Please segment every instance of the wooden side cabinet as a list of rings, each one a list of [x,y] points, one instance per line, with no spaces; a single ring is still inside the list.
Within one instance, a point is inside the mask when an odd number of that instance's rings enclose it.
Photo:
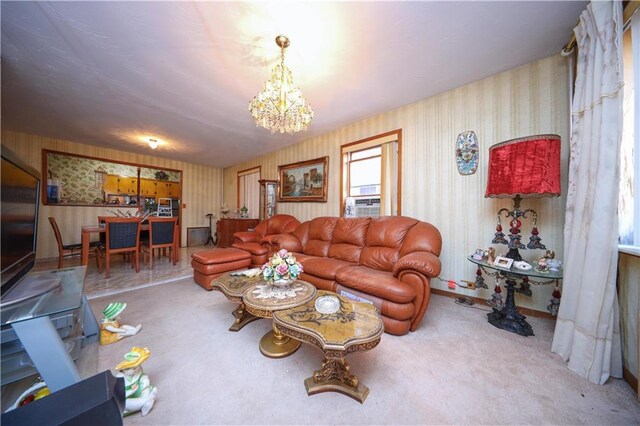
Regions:
[[[270,218],[276,214],[276,208],[277,180],[268,180],[263,179],[259,180],[260,188],[260,209],[259,216],[261,221],[265,220]]]
[[[242,232],[255,227],[260,221],[259,219],[223,219],[219,219],[216,224],[217,240],[217,247],[229,247],[233,244],[234,240],[233,234],[237,232]]]

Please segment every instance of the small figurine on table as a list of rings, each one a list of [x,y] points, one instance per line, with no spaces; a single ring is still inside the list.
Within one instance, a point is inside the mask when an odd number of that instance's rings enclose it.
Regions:
[[[103,317],[100,328],[100,344],[105,345],[113,343],[118,341],[125,337],[132,336],[138,333],[141,328],[141,323],[134,327],[129,325],[119,325],[118,316],[123,312],[127,305],[126,303],[110,303],[103,311]]]
[[[536,269],[540,272],[547,272],[549,268],[548,266],[547,259],[546,257],[541,257],[537,263]]]
[[[491,265],[493,265],[493,263],[495,259],[495,248],[493,247],[489,247],[486,252],[487,254],[487,263]]]
[[[157,393],[157,388],[151,385],[149,377],[144,373],[141,365],[148,359],[150,352],[148,348],[136,347],[132,347],[131,351],[124,356],[124,360],[114,368],[119,371],[115,377],[123,377],[125,384],[125,392],[126,398],[124,416],[128,415],[138,411],[141,411],[142,416],[146,416],[153,407]]]

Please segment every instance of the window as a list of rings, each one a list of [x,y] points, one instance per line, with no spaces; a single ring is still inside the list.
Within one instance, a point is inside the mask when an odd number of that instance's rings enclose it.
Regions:
[[[620,190],[618,206],[619,224],[619,244],[640,247],[640,197],[637,193],[640,186],[640,94],[637,89],[640,84],[640,59],[637,48],[633,50],[632,45],[640,45],[640,16],[637,12],[631,20],[631,26],[623,33],[623,68],[624,78],[623,123],[620,162]]]
[[[401,129],[341,146],[342,162],[341,212],[348,217],[375,217],[383,215],[395,215],[400,214],[400,163]]]
[[[248,218],[259,218],[259,195],[260,187],[259,182],[261,170],[259,166],[255,168],[239,171],[237,175],[238,197],[237,208],[240,209],[245,206],[247,209]]]
[[[349,196],[354,197],[375,195],[380,196],[381,170],[381,147],[377,146],[369,149],[347,153],[348,157],[348,170]]]

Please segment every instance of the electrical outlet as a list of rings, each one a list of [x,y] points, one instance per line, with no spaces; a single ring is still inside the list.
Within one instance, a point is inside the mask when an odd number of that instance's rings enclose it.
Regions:
[[[464,280],[460,280],[466,284],[466,288],[472,290],[476,290],[476,286],[475,282],[471,281]]]

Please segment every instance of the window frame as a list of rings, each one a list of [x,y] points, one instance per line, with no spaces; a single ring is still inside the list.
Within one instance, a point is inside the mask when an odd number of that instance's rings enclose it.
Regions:
[[[349,183],[344,171],[348,166],[347,158],[349,153],[364,150],[376,146],[375,141],[380,139],[379,145],[395,140],[397,143],[397,186],[396,190],[397,196],[397,216],[402,215],[402,128],[394,130],[356,141],[341,145],[340,190],[340,200],[338,217],[342,217],[345,209],[345,200],[349,191]],[[360,149],[352,149],[357,145],[364,145],[368,145]],[[360,196],[352,198],[371,198],[371,194],[366,196]]]

